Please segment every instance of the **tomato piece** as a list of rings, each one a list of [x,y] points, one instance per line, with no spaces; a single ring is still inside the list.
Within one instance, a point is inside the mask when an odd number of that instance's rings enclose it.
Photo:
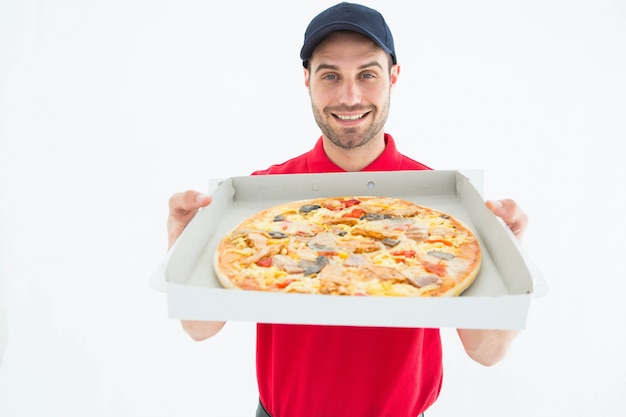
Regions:
[[[442,243],[447,246],[452,246],[452,242],[446,240],[440,239],[430,239],[429,238],[428,243]]]
[[[358,218],[362,217],[364,213],[363,209],[359,208],[353,208],[351,212],[343,214],[342,217],[347,218]]]
[[[416,253],[414,250],[401,250],[403,251],[398,251],[392,252],[392,256],[400,256],[408,258],[412,258],[415,257]]]
[[[446,268],[444,264],[440,263],[435,264],[433,263],[423,261],[422,263],[424,267],[427,271],[438,275],[439,276],[445,276],[446,272]]]
[[[352,207],[352,206],[360,204],[361,201],[357,199],[350,199],[348,200],[344,200],[343,204],[344,202],[345,207]]]
[[[267,258],[263,258],[257,261],[256,264],[257,265],[263,267],[270,267],[272,264],[272,258],[268,257]]]
[[[284,281],[275,285],[277,289],[282,289],[284,288],[294,281],[294,279],[288,279]]]

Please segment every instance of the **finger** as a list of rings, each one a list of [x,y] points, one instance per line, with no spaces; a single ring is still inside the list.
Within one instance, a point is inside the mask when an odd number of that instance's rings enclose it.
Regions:
[[[528,217],[521,209],[514,200],[508,199],[501,200],[491,200],[486,202],[487,207],[496,215],[504,221],[517,238],[521,238],[527,226],[528,221]]]
[[[211,196],[199,192],[194,190],[190,190],[182,192],[176,193],[171,196],[168,203],[169,204],[170,214],[177,215],[184,215],[187,213],[208,205],[211,201]]]
[[[211,196],[192,190],[178,193],[171,196],[168,203],[169,207],[169,213],[167,221],[168,241],[168,247],[171,247],[200,208],[209,205],[212,200]]]

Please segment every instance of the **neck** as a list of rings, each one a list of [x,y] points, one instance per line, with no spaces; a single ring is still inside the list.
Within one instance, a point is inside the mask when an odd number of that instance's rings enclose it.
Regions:
[[[323,139],[324,151],[331,161],[338,166],[348,172],[355,172],[360,171],[369,165],[379,157],[383,152],[386,145],[383,133],[378,137],[374,138],[366,144],[356,148],[346,149],[337,146],[324,136]]]

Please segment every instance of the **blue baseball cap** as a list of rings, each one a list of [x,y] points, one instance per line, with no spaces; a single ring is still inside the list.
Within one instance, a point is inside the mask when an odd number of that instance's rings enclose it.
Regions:
[[[377,10],[358,4],[343,2],[324,10],[312,20],[305,31],[304,43],[300,53],[304,68],[308,66],[308,62],[317,46],[331,33],[342,30],[358,32],[370,38],[386,52],[392,56],[393,64],[397,62],[392,34],[382,15]]]

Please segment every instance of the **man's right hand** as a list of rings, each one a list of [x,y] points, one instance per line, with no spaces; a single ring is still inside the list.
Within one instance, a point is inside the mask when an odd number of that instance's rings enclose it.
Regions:
[[[184,191],[172,195],[169,200],[169,213],[167,221],[168,239],[168,248],[171,248],[182,232],[201,207],[204,207],[210,204],[212,200],[211,196],[192,190]],[[201,341],[214,335],[221,330],[225,323],[221,322],[195,321],[181,320],[181,323],[186,332],[196,341]]]
[[[169,213],[167,221],[168,239],[168,248],[171,248],[182,232],[187,225],[195,215],[199,209],[210,204],[212,200],[211,196],[192,190],[176,193],[171,196],[169,200]]]

